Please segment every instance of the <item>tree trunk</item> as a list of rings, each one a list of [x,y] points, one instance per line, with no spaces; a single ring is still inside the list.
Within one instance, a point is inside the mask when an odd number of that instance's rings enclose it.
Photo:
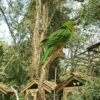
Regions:
[[[32,40],[33,53],[32,60],[32,65],[30,69],[29,74],[32,81],[34,77],[35,78],[38,78],[39,77],[40,65],[39,67],[40,58],[42,54],[43,49],[42,48],[40,44],[41,41],[45,38],[47,30],[48,24],[48,13],[49,15],[48,1],[46,1],[43,5],[41,0],[36,0],[36,13],[34,26],[34,30]],[[42,33],[41,31],[42,29]]]
[[[39,64],[41,52],[40,41],[40,23],[41,9],[41,0],[36,0],[36,13],[34,26],[34,30],[32,38],[32,44],[33,52],[32,59],[32,63],[29,74],[30,74],[30,77],[32,81],[33,79],[34,78],[38,78],[39,72],[38,74],[39,68]]]
[[[54,4],[52,3],[51,7],[53,7],[56,9],[51,10],[49,6],[50,6],[49,2],[48,0],[43,3],[42,0],[36,0],[36,12],[34,26],[34,30],[32,38],[32,45],[33,49],[32,60],[32,64],[29,71],[30,78],[31,80],[39,78],[39,70],[41,66],[39,66],[40,58],[43,50],[40,44],[40,42],[44,39],[46,35],[47,29],[54,15],[57,8],[56,6],[59,4],[57,3],[61,1],[60,0],[56,0],[52,1],[54,2]],[[43,66],[41,73],[40,84],[39,88],[40,90],[39,94],[40,93],[42,99],[40,100],[45,100],[45,93],[43,89],[43,85],[42,84],[45,77],[44,77],[46,72],[43,71],[44,70],[44,68]],[[42,76],[43,72],[44,72],[43,79]],[[49,61],[52,62],[52,61],[53,60]],[[49,15],[51,16],[48,16]]]

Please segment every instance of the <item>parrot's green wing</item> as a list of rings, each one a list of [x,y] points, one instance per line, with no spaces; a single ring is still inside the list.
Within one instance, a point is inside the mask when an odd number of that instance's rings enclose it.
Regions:
[[[71,31],[67,29],[60,29],[58,30],[50,35],[50,36],[42,43],[48,47],[56,45],[60,43],[66,43],[64,42],[68,41],[69,38],[71,34]]]

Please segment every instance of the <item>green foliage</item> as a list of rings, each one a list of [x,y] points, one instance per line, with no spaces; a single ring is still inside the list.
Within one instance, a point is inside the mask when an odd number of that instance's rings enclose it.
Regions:
[[[87,98],[89,98],[91,100],[99,100],[100,98],[100,91],[99,93],[100,89],[99,91],[100,85],[100,81],[98,82],[91,82],[91,85],[90,83],[86,83],[86,90]]]
[[[82,92],[83,90],[80,89],[79,91],[73,93],[69,93],[68,98],[68,100],[84,100],[85,97],[87,100],[99,100],[100,98],[100,94],[99,89],[100,85],[99,84],[100,82],[96,83],[97,82],[92,82],[92,80],[89,84],[88,81],[85,85],[85,89],[86,93],[84,96]]]
[[[85,37],[78,32],[77,31],[73,34],[72,34],[70,39],[68,43],[69,45],[69,47],[77,47],[76,48],[78,50],[83,47],[86,40],[86,37]],[[74,48],[72,48],[74,49],[76,49]]]
[[[5,76],[1,79],[1,75],[0,77],[0,81],[1,81],[9,85],[11,85],[15,87],[15,88],[19,90],[22,84],[26,83],[28,79],[28,70],[31,63],[31,56],[32,58],[31,49],[31,41],[30,39],[25,41],[24,41],[13,46],[13,45],[10,46],[6,44],[6,46],[3,42],[2,47],[4,47],[0,50],[2,51],[3,49],[3,53],[4,52],[2,56],[0,56],[1,57],[3,58],[1,59],[0,60],[1,63],[0,68],[2,68],[2,70],[0,70],[1,72],[4,68],[4,73],[7,75]]]
[[[12,0],[8,1],[10,0],[5,0],[5,2],[2,0],[0,2],[0,12],[2,13],[1,17],[2,15],[2,19],[0,21],[4,21],[7,25],[9,29],[10,33],[14,43],[17,43],[20,38],[21,40],[21,37],[24,37],[25,39],[26,34],[21,34],[21,31],[20,33],[18,32],[19,26],[20,23],[24,16],[27,6],[27,4],[30,2],[26,0],[25,1],[23,0],[17,1],[19,0]]]
[[[85,5],[83,5],[83,9],[80,11],[79,15],[83,24],[86,25],[93,23],[94,24],[99,24],[100,22],[100,0],[89,0],[89,3]]]
[[[47,32],[49,34],[57,30],[58,28],[62,26],[64,22],[67,21],[69,19],[68,15],[70,11],[68,8],[64,9],[64,11],[62,12],[58,10],[56,11],[56,10],[49,26],[48,26],[48,32]],[[51,8],[50,8],[51,9]],[[52,9],[53,10],[53,9]],[[66,10],[67,9],[67,10]]]
[[[28,32],[30,35],[33,33],[34,20],[35,14],[35,2],[31,1],[30,1],[27,8],[22,20],[19,24],[17,29],[19,33],[20,32],[22,35],[23,36],[27,35]]]
[[[3,57],[2,56],[2,60],[0,57],[0,62],[3,62],[1,63],[0,64],[1,65],[0,68],[1,66],[3,70],[4,68],[4,73],[6,73],[6,78],[4,77],[2,81],[7,83],[5,84],[9,84],[15,86],[18,90],[21,85],[22,84],[26,82],[28,77],[27,72],[28,74],[28,68],[30,64],[31,60],[31,39],[28,38],[29,36],[30,35],[26,36],[27,34],[22,33],[24,34],[18,32],[19,24],[22,19],[25,16],[23,16],[27,7],[28,2],[27,0],[25,1],[21,0],[19,1],[13,0],[15,1],[11,0],[10,1],[8,0],[4,2],[6,2],[6,6],[3,1],[4,0],[1,0],[0,3],[0,8],[4,11],[2,12],[6,15],[2,17],[5,17],[4,20],[7,24],[10,31],[10,34],[14,34],[10,36],[13,36],[11,37],[15,39],[16,43],[17,44],[11,44],[10,47],[7,43],[5,47],[5,44],[1,44],[3,45],[3,51],[4,52],[1,52]],[[2,18],[1,22],[3,20]],[[6,21],[5,19],[6,17]],[[2,51],[2,49],[0,49],[1,50]]]
[[[84,100],[84,98],[81,92],[81,89],[80,91],[73,93],[69,93],[67,97],[68,97],[68,100]]]
[[[67,79],[70,74],[70,71],[65,67],[60,65],[59,72],[59,76],[58,74],[59,78],[58,82],[60,82],[60,83]]]
[[[8,50],[8,44],[3,41],[0,41],[0,68],[2,69],[4,66],[6,61],[6,57],[5,57]]]
[[[3,60],[4,52],[3,46],[1,42],[0,40],[0,66]]]
[[[96,62],[98,63],[94,63],[96,64],[90,67],[89,72],[93,73],[91,74],[96,76],[99,77],[100,77],[100,72],[99,65],[100,67],[100,62]]]
[[[35,10],[35,4],[34,0],[6,0],[7,1],[7,5],[8,7],[5,6],[3,2],[4,0],[0,0],[0,6],[3,10],[5,14],[9,24],[11,30],[17,42],[15,43],[17,44],[11,44],[10,47],[7,43],[3,42],[0,41],[0,71],[2,71],[2,69],[6,69],[4,71],[6,74],[6,78],[4,75],[1,79],[1,75],[0,77],[0,81],[13,86],[17,89],[20,90],[21,85],[27,83],[28,78],[29,80],[28,73],[29,67],[31,63],[32,54],[32,50],[31,43],[32,45],[31,38],[31,37],[33,33],[34,24]],[[52,66],[53,68],[50,69],[49,79],[51,79],[50,75],[55,75],[51,73],[54,73],[55,65],[58,69],[56,70],[60,70],[57,73],[58,77],[60,77],[61,81],[65,80],[71,71],[66,68],[67,67],[71,65],[72,66],[73,65],[74,66],[73,68],[75,69],[75,64],[73,57],[75,57],[83,48],[86,38],[80,34],[79,33],[77,34],[73,34],[66,46],[69,50],[70,52],[71,50],[70,58],[65,58],[65,55],[62,55],[60,60],[59,61],[58,60],[55,61]],[[55,11],[56,7],[54,3],[54,0],[48,0],[48,4],[49,10],[50,8],[49,15],[49,20],[52,16],[51,22],[48,27],[47,34],[48,35],[58,29],[65,21],[69,19],[68,14],[70,13],[70,9],[64,6],[62,10],[61,11],[60,7],[57,8],[60,8]],[[86,25],[91,24],[96,24],[100,23],[100,0],[89,0],[89,3],[85,5],[83,5],[83,9],[79,12],[79,14],[82,24]],[[97,90],[98,90],[99,86],[99,82],[97,82],[90,85],[91,84],[86,84],[87,90],[87,97],[92,100],[95,100],[94,97],[97,99],[99,98],[100,94]],[[98,66],[100,65],[98,62],[94,67],[93,65],[89,71],[90,72],[97,76],[100,76],[100,71]],[[83,96],[81,90],[80,92],[75,94],[72,98],[75,100],[76,97],[77,99],[78,100],[83,100],[82,97]],[[2,13],[0,11],[0,21],[4,20],[4,17]],[[60,61],[61,61],[64,60],[63,65],[59,65],[59,62]],[[57,42],[61,40],[59,39],[55,39],[54,37],[54,42]],[[23,95],[20,95],[21,99],[22,100],[24,100]],[[85,70],[80,65],[79,67],[81,70]],[[43,0],[43,2],[44,4],[47,0]],[[42,24],[41,22],[41,26],[42,28]],[[49,43],[51,44],[51,40]],[[60,69],[58,68],[61,67]]]

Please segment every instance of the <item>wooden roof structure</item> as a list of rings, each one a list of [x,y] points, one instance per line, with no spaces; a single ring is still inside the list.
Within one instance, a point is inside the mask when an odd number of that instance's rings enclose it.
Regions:
[[[43,88],[50,93],[54,90],[55,90],[55,89],[57,86],[58,85],[54,82],[49,81],[45,80],[43,84]],[[32,82],[28,83],[28,84],[22,91],[24,94],[27,89],[38,89],[39,80],[33,80]]]
[[[84,81],[80,78],[74,75],[72,75],[68,77],[63,83],[59,84],[56,88],[57,93],[61,91],[61,89],[62,91],[64,87],[71,87],[72,86],[74,81],[77,82],[79,82],[80,86],[84,85]],[[77,86],[77,85],[76,84],[76,86]]]
[[[0,83],[0,93],[8,94],[9,93],[13,93],[13,90],[4,84],[2,83]]]
[[[61,89],[62,91],[64,87],[71,87],[72,83],[72,82],[77,81],[75,82],[80,82],[80,85],[78,86],[84,86],[85,82],[92,82],[93,81],[98,82],[96,81],[100,82],[100,78],[98,78],[94,76],[88,75],[84,73],[80,72],[73,72],[63,83],[59,84],[58,85],[56,88],[57,93],[61,91]],[[74,85],[77,86],[79,85]],[[72,87],[74,87],[73,85]]]
[[[79,72],[74,72],[71,74],[77,77],[79,77],[83,80],[87,81],[88,82],[92,82],[92,81],[96,82],[100,82],[100,78],[98,77],[92,76],[94,75],[89,75],[85,73]]]

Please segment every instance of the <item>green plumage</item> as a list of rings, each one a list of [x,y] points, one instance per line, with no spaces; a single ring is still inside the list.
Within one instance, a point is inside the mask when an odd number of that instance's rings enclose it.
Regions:
[[[66,43],[69,39],[72,33],[73,32],[69,29],[69,25],[70,27],[74,26],[73,23],[68,22],[68,25],[66,21],[66,23],[64,23],[63,27],[58,30],[50,35],[47,39],[43,40],[41,43],[47,48],[45,53],[44,53],[40,62],[42,64],[46,63],[45,62],[48,58],[54,51],[54,50],[60,46],[61,44],[65,45],[63,44],[67,44]]]
[[[48,48],[45,53],[44,53],[40,62],[40,64],[43,64],[52,53],[54,51],[55,47],[51,46],[53,47]]]

